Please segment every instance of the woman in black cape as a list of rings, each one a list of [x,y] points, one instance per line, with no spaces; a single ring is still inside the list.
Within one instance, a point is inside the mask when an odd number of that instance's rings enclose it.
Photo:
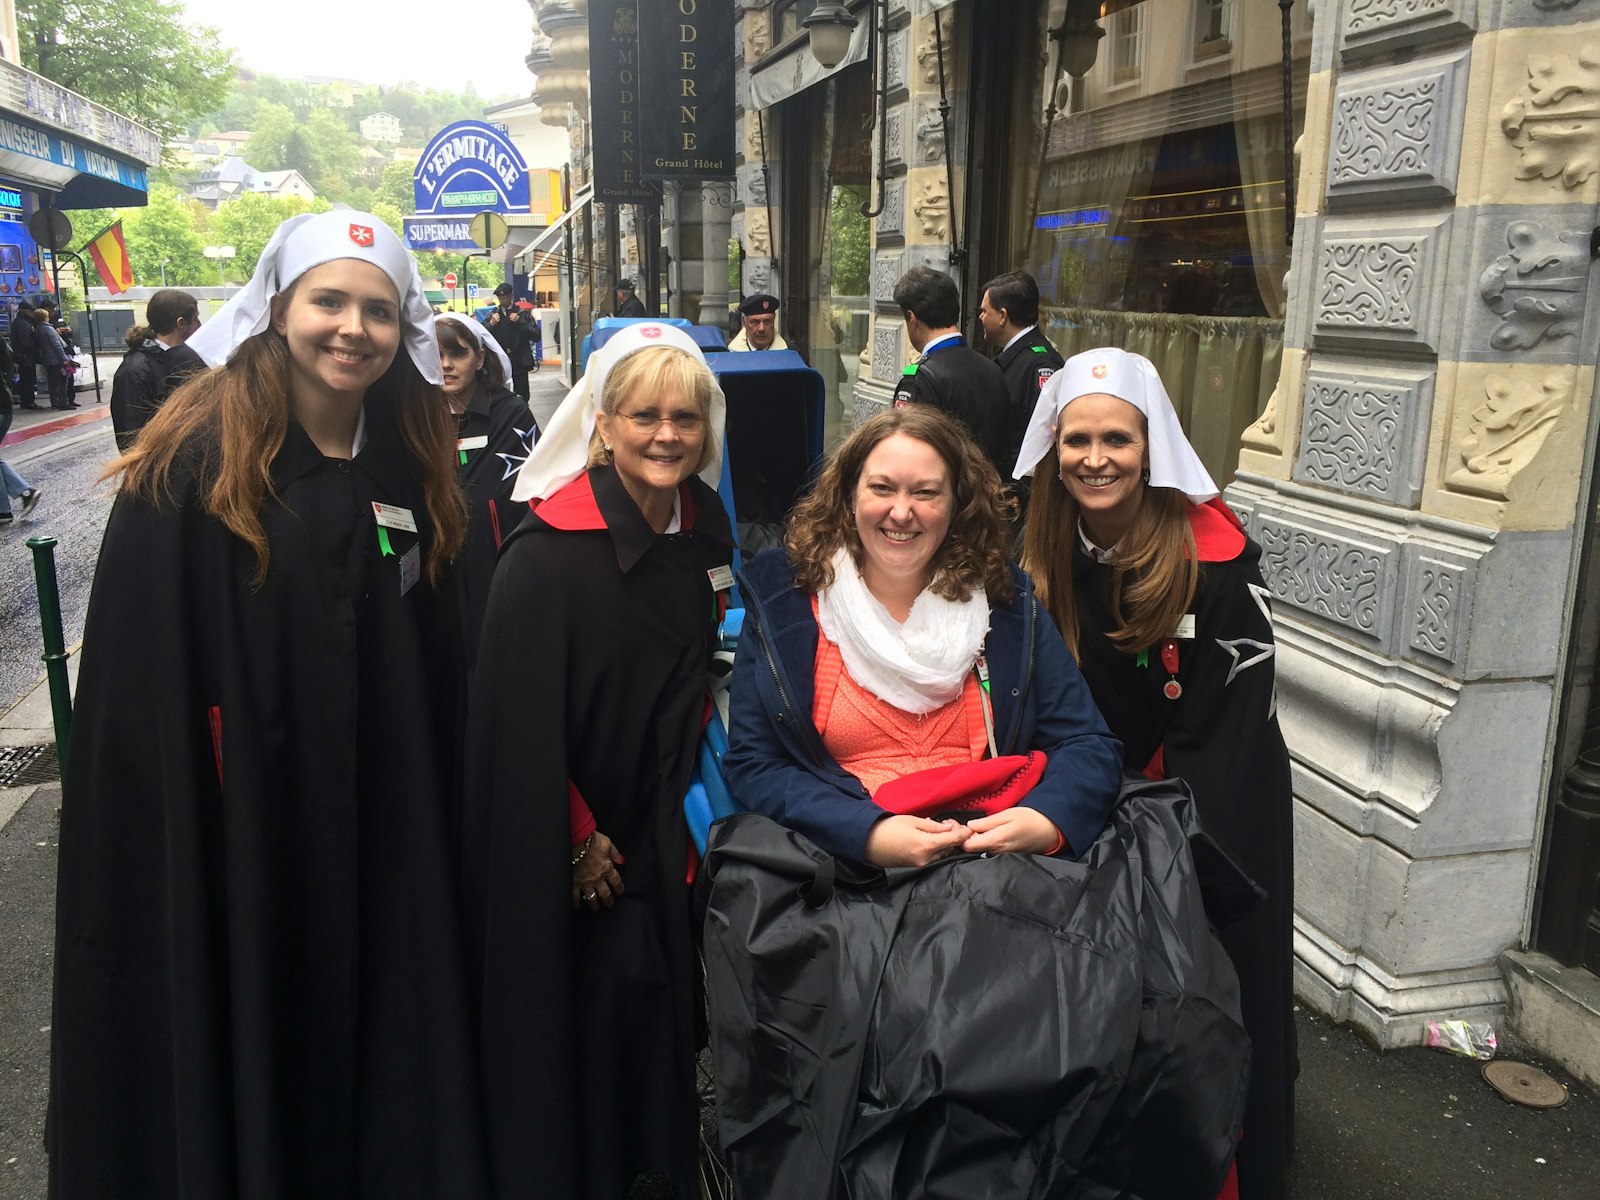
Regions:
[[[1239,976],[1243,1019],[1252,1046],[1252,1073],[1237,1164],[1241,1200],[1274,1200],[1286,1194],[1297,1064],[1292,993],[1293,844],[1290,760],[1275,716],[1274,642],[1258,547],[1249,540],[1185,437],[1155,367],[1144,358],[1113,348],[1077,354],[1042,390],[1019,456],[1016,473],[1049,472],[1060,484],[1033,487],[1022,560],[1076,657],[1106,722],[1125,747],[1125,766],[1153,778],[1180,777],[1192,788],[1202,822],[1266,894],[1258,910],[1218,931]]]
[[[536,504],[502,549],[487,612],[472,708],[466,818],[468,916],[482,998],[482,1046],[493,1182],[500,1195],[620,1200],[640,1175],[665,1175],[681,1200],[697,1196],[695,1066],[699,1004],[687,882],[691,860],[682,804],[707,707],[707,679],[723,597],[732,583],[729,520],[713,488],[721,463],[723,397],[694,342],[675,328],[651,322],[624,329],[592,357],[587,374],[567,397],[522,470],[515,497]]]
[[[116,465],[123,483],[105,533],[88,614],[60,834],[49,1145],[52,1196],[133,1198],[487,1196],[479,1096],[447,813],[463,686],[450,564],[465,530],[429,310],[410,253],[380,220],[356,211],[294,217],[274,234],[251,281],[189,345],[217,367],[178,389]]]

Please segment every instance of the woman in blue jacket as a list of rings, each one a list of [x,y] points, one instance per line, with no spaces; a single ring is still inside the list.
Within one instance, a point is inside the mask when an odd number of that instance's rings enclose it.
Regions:
[[[1122,750],[1107,730],[1062,639],[1007,554],[1009,502],[992,467],[956,423],[928,406],[910,406],[871,418],[845,442],[791,518],[785,548],[756,557],[741,576],[747,616],[734,675],[726,775],[736,799],[839,855],[883,866],[919,866],[956,853],[1024,852],[1078,856],[1097,838],[1119,787]],[[1043,751],[1044,766],[1014,806],[958,820],[904,805],[880,806],[913,773],[931,796],[972,762]]]

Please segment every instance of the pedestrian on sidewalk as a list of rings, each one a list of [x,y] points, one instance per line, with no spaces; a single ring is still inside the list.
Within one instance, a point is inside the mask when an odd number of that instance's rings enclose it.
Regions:
[[[38,338],[30,307],[20,302],[16,307],[10,326],[9,340],[14,354],[18,381],[17,406],[25,410],[34,410],[39,407],[36,402],[37,390]]]
[[[198,300],[190,293],[176,289],[161,289],[151,296],[146,309],[146,324],[132,326],[124,338],[128,349],[113,379],[110,401],[111,418],[119,450],[127,451],[136,436],[176,387],[191,375],[205,369],[207,364],[184,343],[201,328]]]
[[[61,410],[81,407],[71,394],[71,372],[69,368],[69,356],[64,342],[50,321],[50,314],[46,308],[29,310],[34,323],[39,362],[45,367],[51,408]]]
[[[26,482],[9,463],[0,458],[0,503],[0,527],[12,524],[18,514],[13,507],[13,501],[20,502],[20,517],[28,518],[40,500],[40,492]],[[0,438],[4,433],[4,426],[9,426],[9,412],[0,426]]]
[[[451,567],[466,526],[431,316],[412,256],[379,217],[347,210],[291,217],[272,236],[249,283],[188,343],[213,369],[173,394],[114,467],[123,481],[104,536],[88,611],[60,835],[50,1131],[51,1195],[144,1198],[250,1196],[487,1197],[477,1072],[460,933],[453,812],[464,679]]]

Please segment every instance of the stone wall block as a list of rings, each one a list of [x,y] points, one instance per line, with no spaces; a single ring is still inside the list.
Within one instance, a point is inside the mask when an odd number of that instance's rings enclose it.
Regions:
[[[1465,48],[1448,57],[1348,73],[1339,81],[1333,96],[1333,124],[1326,177],[1329,208],[1405,200],[1443,199],[1454,195],[1461,147],[1462,105],[1467,92],[1469,53]]]
[[[893,286],[905,270],[903,253],[899,252],[880,252],[874,255],[872,277],[872,295],[875,305],[881,310],[896,311],[892,297]]]
[[[903,326],[895,322],[887,321],[880,317],[875,323],[872,344],[872,378],[891,385],[899,375],[901,366],[901,349]]]
[[[910,114],[912,110],[905,105],[896,105],[889,110],[885,119],[886,126],[885,135],[886,163],[889,167],[902,166],[908,161],[906,148],[907,130],[911,120]]]
[[[745,295],[764,293],[776,293],[779,284],[774,272],[771,258],[763,256],[746,257],[742,266],[742,290]]]
[[[908,89],[909,83],[907,66],[910,52],[910,27],[890,32],[888,39],[888,51],[886,63],[885,79],[886,87],[892,99],[903,98]]]
[[[1315,254],[1312,319],[1313,341],[1319,347],[1336,347],[1415,355],[1438,354],[1445,306],[1451,214],[1407,218],[1331,218],[1326,221]]]
[[[948,178],[943,167],[914,169],[905,176],[906,236],[907,243],[947,242],[950,236],[950,213],[951,201]]]
[[[876,231],[880,245],[885,241],[896,242],[903,240],[906,227],[906,178],[900,177],[885,180],[881,199],[882,210],[876,219]]]
[[[1528,854],[1524,852],[1414,860],[1380,844],[1373,848],[1368,877],[1363,954],[1398,977],[1457,968],[1467,964],[1493,964],[1501,950],[1521,937],[1522,907],[1504,903],[1506,897],[1519,894],[1527,885]]]
[[[1569,205],[1557,207],[1491,207],[1478,210],[1472,232],[1471,262],[1458,358],[1482,362],[1528,361],[1572,363],[1584,355],[1584,318],[1600,277],[1593,269],[1588,249],[1594,213],[1586,207]]]
[[[766,176],[763,172],[763,164],[759,162],[744,165],[737,174],[738,186],[737,201],[747,205],[765,207],[769,198]]]
[[[1596,7],[1592,0],[1499,0],[1498,24],[1501,29],[1531,27],[1559,27],[1595,19]]]
[[[924,266],[942,273],[950,273],[949,247],[945,245],[935,245],[924,244],[908,246],[903,263],[904,270],[908,270],[916,266]]]
[[[1311,343],[1311,320],[1317,290],[1310,286],[1300,286],[1300,281],[1314,275],[1317,267],[1317,252],[1324,217],[1302,213],[1295,218],[1294,248],[1285,288],[1286,302],[1284,340],[1285,351],[1292,349],[1305,350]]]
[[[1382,651],[1389,647],[1400,557],[1398,541],[1377,531],[1357,531],[1325,518],[1263,502],[1255,516],[1255,536],[1262,549],[1261,568],[1274,603],[1333,634]]]
[[[914,123],[912,129],[913,144],[908,153],[907,163],[914,167],[942,164],[945,158],[945,143],[942,117],[939,109],[937,95],[923,95],[916,98],[909,110]]]
[[[1343,8],[1340,26],[1340,48],[1347,59],[1355,56],[1389,51],[1421,42],[1472,33],[1477,25],[1477,0],[1348,0]]]
[[[1374,369],[1341,360],[1319,359],[1310,369],[1305,384],[1299,456],[1294,469],[1294,479],[1397,505],[1412,506],[1419,498],[1423,481],[1425,438],[1432,401],[1433,371],[1429,368]]]
[[[1469,680],[1552,680],[1559,671],[1565,619],[1564,606],[1553,599],[1552,581],[1564,578],[1571,560],[1572,534],[1570,529],[1538,531],[1502,530],[1495,535],[1493,547],[1479,562],[1462,674]]]

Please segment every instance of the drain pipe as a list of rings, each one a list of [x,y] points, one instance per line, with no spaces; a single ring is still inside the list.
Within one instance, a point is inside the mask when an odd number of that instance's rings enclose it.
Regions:
[[[25,542],[33,555],[36,585],[44,649],[43,660],[46,664],[57,750],[62,782],[66,783],[72,709],[58,587],[54,559],[55,537],[35,536]]]

